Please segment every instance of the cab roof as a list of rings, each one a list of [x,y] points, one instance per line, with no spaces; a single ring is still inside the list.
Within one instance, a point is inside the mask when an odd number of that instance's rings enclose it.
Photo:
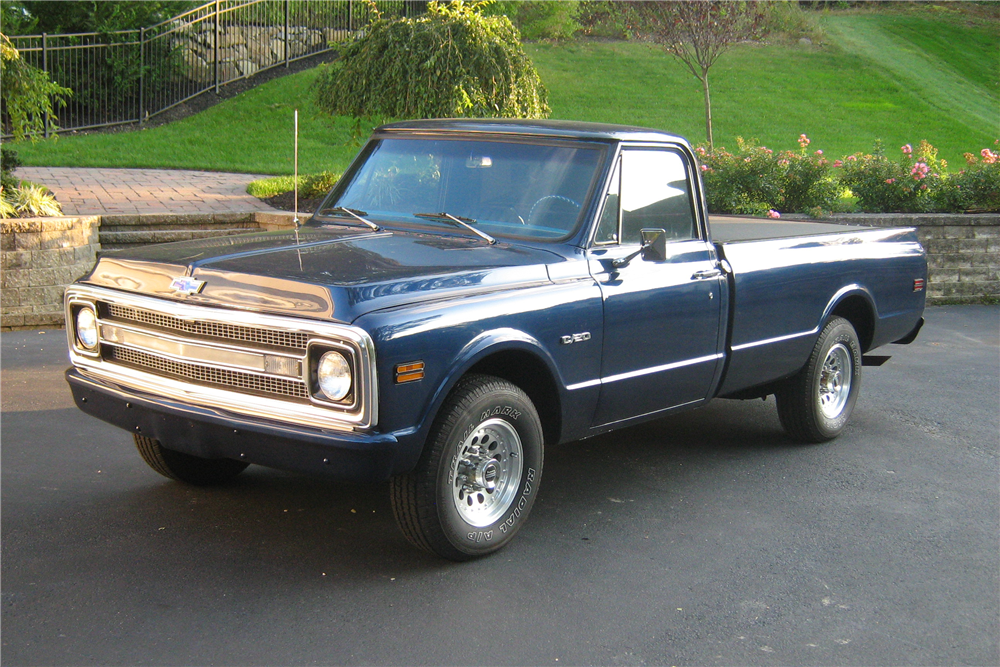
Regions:
[[[452,133],[473,134],[482,133],[608,141],[671,142],[689,145],[683,137],[652,129],[621,125],[561,120],[489,119],[432,119],[395,122],[377,128],[376,133],[414,132],[419,133]]]

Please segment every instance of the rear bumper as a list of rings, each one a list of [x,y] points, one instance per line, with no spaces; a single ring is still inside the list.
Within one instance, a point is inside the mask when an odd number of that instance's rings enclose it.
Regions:
[[[192,406],[85,376],[73,367],[65,373],[77,406],[86,413],[128,431],[156,439],[166,448],[205,458],[228,458],[280,469],[351,481],[380,481],[413,468],[420,453],[420,444],[415,438],[382,433],[333,431],[254,419],[220,410]]]

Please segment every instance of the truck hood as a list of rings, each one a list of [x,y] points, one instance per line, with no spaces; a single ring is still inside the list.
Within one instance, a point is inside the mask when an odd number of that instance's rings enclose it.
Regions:
[[[490,245],[480,239],[405,231],[370,232],[353,228],[304,228],[297,231],[280,231],[158,245],[112,252],[102,256],[83,283],[192,303],[331,320],[348,323],[369,311],[420,301],[531,285],[550,281],[547,265],[565,262],[565,258],[555,252],[524,245],[501,243]],[[205,283],[196,293],[186,294],[171,287],[174,279],[186,276]]]

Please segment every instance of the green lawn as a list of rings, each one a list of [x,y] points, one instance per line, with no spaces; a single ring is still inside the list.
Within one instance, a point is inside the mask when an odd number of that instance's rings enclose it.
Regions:
[[[61,135],[57,140],[13,145],[25,165],[142,168],[173,168],[269,174],[291,174],[293,170],[294,109],[299,108],[299,173],[317,173],[325,170],[342,171],[360,147],[352,134],[353,120],[345,117],[332,119],[319,111],[312,102],[311,85],[317,74],[314,69],[270,81],[188,118],[153,128],[127,132],[80,135]]]
[[[889,152],[904,144],[928,140],[954,165],[964,164],[962,153],[992,146],[1000,134],[1000,37],[997,33],[909,15],[862,14],[826,18],[823,23],[835,45],[828,47],[792,45],[742,46],[722,56],[711,72],[715,143],[732,147],[736,137],[753,138],[775,149],[797,149],[797,137],[804,132],[813,140],[810,148],[823,150],[829,156],[839,157],[859,151],[870,151],[875,140],[882,139]],[[554,118],[576,118],[652,126],[676,132],[698,143],[706,138],[700,84],[682,65],[666,57],[656,47],[631,43],[578,43],[567,46],[531,45],[528,49],[549,89]],[[960,49],[928,48],[932,25],[938,25],[943,39],[965,39]]]
[[[808,134],[815,148],[834,158],[869,149],[880,138],[892,156],[900,145],[929,140],[956,169],[963,164],[962,154],[990,147],[1000,134],[1000,28],[987,22],[968,23],[955,13],[928,9],[889,12],[831,13],[821,19],[828,45],[743,45],[724,55],[711,71],[715,143],[732,147],[737,136],[756,139],[774,149],[794,149],[800,133]],[[358,149],[350,119],[324,117],[310,101],[314,70],[271,81],[192,117],[163,126],[132,132],[61,137],[58,141],[16,145],[25,165],[62,166],[183,168],[275,174],[292,173],[292,109],[300,108],[300,172],[342,171]],[[526,46],[549,90],[554,118],[635,124],[670,130],[698,143],[705,138],[700,84],[685,68],[655,47],[634,43],[575,42],[567,44],[532,44]]]

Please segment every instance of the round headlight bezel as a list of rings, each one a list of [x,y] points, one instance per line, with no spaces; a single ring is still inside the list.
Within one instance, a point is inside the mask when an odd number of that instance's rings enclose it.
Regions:
[[[354,370],[350,360],[343,351],[334,349],[326,349],[321,352],[316,361],[315,382],[316,398],[335,403],[341,403],[350,398],[354,387]]]
[[[91,306],[81,306],[77,311],[74,319],[75,329],[75,335],[79,348],[89,353],[93,353],[97,351],[100,342],[99,329],[96,312]]]

